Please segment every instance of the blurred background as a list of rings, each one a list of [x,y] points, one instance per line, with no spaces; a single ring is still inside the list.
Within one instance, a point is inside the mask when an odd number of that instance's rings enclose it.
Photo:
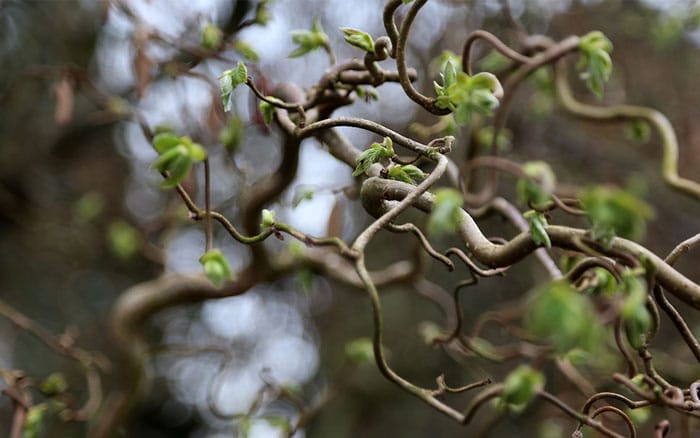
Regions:
[[[51,331],[74,338],[78,346],[110,355],[109,315],[116,298],[128,287],[166,272],[199,272],[204,243],[203,226],[190,222],[179,200],[159,187],[161,176],[149,168],[156,156],[138,124],[123,115],[137,107],[150,127],[167,126],[204,144],[212,160],[214,206],[229,217],[236,217],[238,200],[261,178],[278,168],[280,135],[261,124],[248,90],[236,90],[233,116],[224,120],[210,82],[244,56],[243,46],[254,50],[259,59],[246,61],[251,75],[269,84],[290,81],[306,87],[313,85],[330,63],[322,51],[292,59],[291,30],[308,28],[318,18],[339,60],[358,56],[358,51],[342,41],[341,26],[361,29],[376,37],[384,34],[381,19],[382,1],[273,0],[268,3],[269,22],[245,27],[233,37],[240,45],[221,59],[201,61],[193,70],[196,75],[177,75],[158,63],[185,56],[177,45],[199,45],[203,27],[255,20],[257,2],[228,0],[123,0],[124,8],[100,0],[0,0],[0,299]],[[572,432],[572,422],[551,411],[508,417],[488,409],[466,430],[382,379],[375,367],[352,365],[346,355],[348,341],[372,335],[370,307],[362,291],[341,286],[309,270],[257,287],[242,296],[175,308],[153,318],[152,389],[125,436],[154,437],[221,437],[239,434],[244,417],[251,437],[282,437],[276,418],[295,418],[300,411],[294,403],[273,400],[269,384],[310,400],[325,400],[322,409],[296,437],[562,436]],[[573,0],[509,0],[510,14],[530,33],[556,38],[602,30],[614,43],[614,72],[603,103],[630,103],[655,107],[669,116],[681,141],[680,175],[700,179],[700,90],[700,9],[695,1]],[[570,118],[558,106],[550,88],[534,79],[519,91],[508,122],[511,138],[507,154],[517,161],[547,160],[565,186],[605,183],[637,187],[657,211],[644,243],[657,254],[666,254],[679,242],[697,232],[700,205],[668,189],[660,180],[660,145],[655,135],[644,145],[628,141],[623,125],[584,123]],[[351,240],[370,220],[357,201],[342,190],[352,184],[351,169],[328,155],[313,139],[302,144],[299,174],[273,207],[279,219],[313,235],[339,234]],[[443,371],[451,382],[464,383],[488,377],[502,378],[512,364],[494,364],[478,358],[458,362],[421,341],[419,328],[427,321],[443,324],[440,309],[421,295],[423,286],[383,289],[390,362],[404,375],[427,386]],[[510,42],[514,41],[513,25],[502,12],[502,1],[430,0],[420,13],[410,40],[408,63],[420,73],[417,87],[430,94],[436,74],[430,63],[445,49],[458,53],[468,33],[480,27]],[[80,368],[0,317],[0,369],[20,369],[38,382],[53,372],[61,372],[78,398],[85,396]],[[463,303],[467,323],[480,313],[521,296],[546,275],[534,261],[529,260],[513,268],[506,278],[489,279],[470,290]],[[397,84],[378,87],[378,102],[360,102],[335,113],[369,118],[406,134],[413,123],[430,124],[436,121],[410,102]],[[410,252],[413,242],[382,233],[370,248],[370,267],[378,268]],[[693,370],[692,357],[669,330],[658,358],[685,373]],[[215,239],[235,269],[247,265],[249,250],[221,233]],[[47,418],[43,436],[82,436],[85,425],[65,423]],[[233,122],[243,124],[242,138],[235,150],[224,148],[218,134]],[[466,274],[434,267],[427,278],[445,288]],[[699,282],[698,255],[690,253],[677,264],[679,270]],[[0,436],[8,433],[13,408],[8,396],[0,398]],[[341,129],[361,149],[378,138],[358,130]],[[464,158],[471,132],[460,132],[454,158]],[[514,234],[495,217],[483,222],[485,229]],[[581,98],[593,102],[582,83],[573,83]],[[454,398],[455,406],[465,406],[470,396]],[[489,53],[479,45],[476,57],[484,58]],[[513,196],[512,184],[505,183],[503,193]],[[273,251],[289,243],[269,243]]]

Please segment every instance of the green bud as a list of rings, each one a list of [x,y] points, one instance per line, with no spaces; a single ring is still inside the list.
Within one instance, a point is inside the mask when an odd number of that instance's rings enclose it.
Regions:
[[[221,287],[224,281],[233,278],[233,273],[228,263],[228,262],[219,249],[213,249],[207,252],[198,260],[203,266],[205,275],[208,277],[217,288]]]
[[[206,49],[213,50],[217,49],[220,47],[223,40],[223,34],[222,30],[218,28],[215,24],[211,23],[207,23],[204,27],[202,31],[201,40],[201,46]]]
[[[262,219],[261,226],[264,228],[271,227],[274,225],[275,221],[275,212],[270,210],[264,209],[262,211]]]

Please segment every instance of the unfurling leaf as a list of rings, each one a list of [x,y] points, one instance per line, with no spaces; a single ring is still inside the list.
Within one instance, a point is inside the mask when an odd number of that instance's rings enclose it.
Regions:
[[[233,278],[233,273],[228,263],[228,262],[219,249],[213,249],[206,252],[199,260],[203,267],[205,275],[208,277],[217,288],[221,287],[224,281]]]
[[[247,82],[247,68],[240,60],[235,68],[224,71],[219,77],[220,87],[224,108],[227,112],[231,110],[233,104],[232,95],[233,90],[239,85]]]
[[[356,162],[356,167],[351,176],[358,176],[364,174],[371,166],[371,165],[380,161],[385,158],[389,158],[394,155],[393,142],[389,137],[386,136],[382,144],[374,143],[357,157]]]
[[[261,214],[262,218],[261,226],[264,228],[270,227],[274,225],[275,219],[275,212],[271,210],[265,209],[263,209]]]
[[[524,213],[524,217],[528,220],[531,237],[536,244],[544,246],[547,248],[551,248],[551,241],[545,229],[548,224],[544,214],[536,211],[531,210]]]
[[[495,75],[485,72],[470,76],[461,71],[457,71],[452,60],[448,59],[445,63],[441,76],[443,80],[443,84],[434,83],[435,90],[437,97],[435,106],[453,111],[455,120],[458,125],[463,125],[469,121],[474,112],[489,116],[499,106],[499,99],[503,94],[503,88]]]
[[[462,206],[464,201],[461,193],[456,190],[447,188],[436,190],[433,209],[429,217],[427,225],[428,232],[435,235],[442,235],[447,233],[454,232],[462,221],[463,217]]]
[[[186,177],[190,170],[193,163],[201,161],[206,158],[206,153],[202,146],[194,142],[187,136],[180,137],[170,132],[165,132],[155,136],[153,142],[154,148],[159,152],[160,156],[151,166],[151,168],[167,174],[165,181],[161,185],[162,188],[171,188],[177,185]]]
[[[345,346],[345,354],[347,358],[357,365],[366,365],[374,363],[374,357],[373,344],[370,338],[362,337],[349,342]]]
[[[520,365],[507,376],[504,382],[503,391],[501,397],[503,401],[509,405],[525,405],[529,403],[544,386],[545,378],[543,374],[527,365]]]
[[[275,114],[275,106],[269,102],[265,101],[260,101],[259,108],[263,116],[263,121],[264,119],[265,124],[271,124],[273,120],[274,112]],[[279,101],[275,98],[267,95],[267,99],[271,101]]]
[[[328,44],[328,36],[324,33],[319,20],[317,18],[314,22],[311,30],[295,30],[291,32],[292,40],[295,43],[299,46],[288,56],[291,58],[299,57],[323,47]]]
[[[584,70],[581,74],[581,78],[585,80],[588,87],[597,97],[602,98],[604,86],[609,79],[612,71],[612,61],[610,56],[613,46],[609,39],[601,31],[593,31],[582,37],[579,43],[579,49],[581,57],[577,65],[578,68]]]
[[[416,185],[416,180],[420,180],[425,178],[426,174],[421,170],[417,167],[413,165],[394,165],[389,168],[388,173],[388,178],[401,181],[411,184]]]
[[[435,74],[440,72],[443,78],[443,82],[444,84],[445,70],[448,62],[450,62],[455,69],[455,72],[461,71],[461,58],[453,52],[449,50],[444,50],[440,55],[432,60],[430,64],[430,70],[431,74]]]
[[[367,33],[356,29],[348,28],[341,28],[342,33],[343,32],[345,41],[352,45],[361,49],[369,53],[374,53],[375,51],[374,42],[371,36]]]

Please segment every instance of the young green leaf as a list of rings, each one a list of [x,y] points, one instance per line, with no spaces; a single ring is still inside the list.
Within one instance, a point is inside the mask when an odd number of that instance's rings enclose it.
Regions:
[[[521,365],[514,370],[506,377],[501,398],[506,403],[510,405],[526,405],[534,398],[538,391],[544,387],[545,379],[543,374],[527,365]]]
[[[430,68],[431,74],[442,73],[443,82],[444,84],[446,66],[449,61],[455,69],[455,72],[461,72],[461,58],[453,52],[449,50],[444,50],[440,55],[432,60],[430,64]]]
[[[452,59],[447,59],[447,60],[442,71],[441,76],[443,80],[443,88],[447,89],[456,83],[457,71],[453,63]]]
[[[371,165],[380,161],[385,158],[389,158],[394,155],[393,144],[392,140],[386,136],[382,144],[374,143],[357,157],[356,162],[356,167],[351,176],[358,176],[364,174],[371,166]]]
[[[448,188],[444,188],[436,190],[433,210],[430,214],[427,225],[428,232],[434,235],[441,235],[454,232],[463,220],[463,213],[461,209],[464,201],[461,193],[456,190]]]
[[[203,265],[204,273],[212,282],[217,288],[221,287],[224,281],[233,278],[233,273],[228,262],[221,251],[218,249],[212,249],[200,257],[199,262]]]
[[[411,179],[415,181],[425,179],[426,175],[421,169],[414,165],[408,164],[410,165],[403,165],[402,167],[404,171]]]
[[[471,115],[475,112],[489,116],[499,106],[499,99],[503,93],[502,86],[494,74],[483,72],[471,77],[462,71],[457,72],[449,58],[442,71],[443,85],[434,83],[435,89],[437,95],[436,106],[453,111],[455,120],[458,125],[464,125],[471,119]]]
[[[421,179],[425,178],[425,174],[420,169],[413,165],[394,165],[389,167],[388,174],[388,178],[401,181],[411,184],[415,185],[417,179]]]
[[[352,45],[365,51],[369,53],[374,53],[375,51],[374,42],[371,36],[367,33],[356,29],[350,28],[341,28],[342,33],[343,32],[345,41]]]
[[[182,143],[181,138],[175,134],[171,132],[163,132],[158,134],[154,137],[153,142],[154,147],[159,154],[162,154],[177,146]]]
[[[239,85],[247,82],[247,68],[240,60],[235,68],[224,71],[219,77],[220,87],[224,109],[227,112],[231,110],[233,104],[232,95],[233,90]]]
[[[288,56],[291,58],[299,57],[323,47],[328,44],[328,36],[324,33],[319,20],[317,18],[314,22],[311,30],[295,30],[291,32],[293,42],[299,46]]]
[[[494,74],[487,72],[481,72],[469,78],[468,83],[471,88],[478,90],[484,90],[490,92],[495,98],[500,99],[503,95],[503,89],[501,83]]]
[[[270,124],[272,123],[275,110],[275,107],[267,101],[260,101],[259,108],[262,113],[265,124]]]
[[[269,8],[269,4],[270,0],[263,0],[258,3],[256,10],[255,17],[256,23],[264,26],[270,21],[271,15]]]
[[[548,224],[544,214],[533,210],[525,212],[523,216],[528,220],[532,240],[538,245],[544,246],[547,248],[551,248],[551,241],[545,229]]]

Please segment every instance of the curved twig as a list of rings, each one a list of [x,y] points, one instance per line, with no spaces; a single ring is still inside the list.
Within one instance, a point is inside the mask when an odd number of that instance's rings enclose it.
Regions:
[[[467,248],[479,262],[495,268],[509,266],[528,255],[538,248],[528,232],[522,232],[503,245],[494,244],[484,235],[469,213],[462,211],[462,220],[458,232]],[[609,249],[600,249],[609,253],[613,252],[632,255],[636,259],[646,259],[647,263],[655,268],[655,280],[667,290],[692,307],[700,310],[700,286],[670,266],[648,249],[630,240],[617,237],[612,239]],[[430,212],[433,207],[434,198],[432,194],[426,193],[419,196],[414,192],[415,186],[398,181],[388,180],[372,177],[363,182],[362,193],[363,206],[371,215],[379,216],[387,210],[386,201],[403,200],[410,196],[415,207],[424,212]],[[549,225],[544,228],[551,240],[553,246],[565,249],[578,250],[577,242],[587,238],[587,230],[561,226]]]
[[[449,272],[454,270],[454,263],[447,257],[434,249],[425,235],[415,224],[408,222],[400,225],[388,223],[386,227],[389,231],[400,233],[410,232],[416,236],[424,249],[430,256],[443,263],[448,268]]]
[[[668,118],[659,111],[646,107],[627,105],[617,105],[606,107],[595,106],[582,103],[575,99],[567,81],[565,64],[559,61],[555,66],[555,85],[559,99],[563,107],[572,114],[580,118],[604,121],[635,120],[642,119],[654,126],[660,135],[663,150],[662,167],[662,175],[667,184],[675,189],[696,199],[700,199],[700,183],[681,177],[678,173],[679,150],[676,134]]]
[[[518,63],[523,64],[530,62],[531,58],[512,49],[504,43],[497,37],[493,34],[487,31],[481,30],[476,30],[470,34],[464,44],[462,54],[462,70],[471,76],[472,75],[471,62],[471,54],[472,48],[475,42],[480,39],[484,40],[500,53],[504,56]]]

